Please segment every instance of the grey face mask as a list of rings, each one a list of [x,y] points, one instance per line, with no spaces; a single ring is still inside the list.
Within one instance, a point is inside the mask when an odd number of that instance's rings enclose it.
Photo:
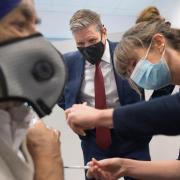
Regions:
[[[40,117],[50,114],[53,107],[57,101],[60,97],[64,88],[65,81],[66,77],[65,67],[62,56],[41,34],[36,34],[29,37],[21,39],[17,39],[7,42],[0,44],[0,86],[1,90],[0,97],[0,101],[15,100],[26,102],[33,107]]]

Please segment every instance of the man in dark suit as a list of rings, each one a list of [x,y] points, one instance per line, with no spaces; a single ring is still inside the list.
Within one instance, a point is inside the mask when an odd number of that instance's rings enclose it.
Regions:
[[[64,54],[64,58],[68,73],[68,80],[64,92],[64,96],[58,103],[61,108],[66,109],[76,104],[85,102],[89,105],[100,109],[105,107],[108,108],[113,108],[124,105],[134,103],[140,101],[140,97],[129,85],[127,81],[123,80],[116,74],[114,66],[113,55],[117,43],[107,40],[107,30],[102,24],[99,15],[95,12],[87,9],[83,9],[76,12],[72,17],[70,21],[70,27],[76,42],[77,47],[79,51]],[[85,136],[80,136],[84,159],[85,164],[90,161],[93,157],[99,160],[112,157],[123,157],[142,160],[150,160],[149,149],[149,142],[152,137],[144,137],[131,141],[125,139],[112,129],[108,132],[103,130],[98,130],[97,128],[92,130],[88,130]],[[100,70],[103,77],[103,85],[100,80],[96,76]],[[105,144],[105,146],[101,146],[101,142]],[[126,176],[125,180],[132,179],[127,177]],[[103,93],[103,88],[105,92],[105,96]],[[105,98],[105,102],[101,100]],[[110,133],[110,137],[106,134]],[[99,136],[97,131],[100,131]],[[99,100],[101,105],[98,104]]]

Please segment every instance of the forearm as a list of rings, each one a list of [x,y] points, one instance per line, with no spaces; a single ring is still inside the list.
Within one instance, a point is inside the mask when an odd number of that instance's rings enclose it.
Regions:
[[[180,162],[176,160],[172,161],[140,161],[125,159],[123,159],[122,168],[124,169],[125,175],[131,177],[142,180],[165,180],[179,180],[180,178]]]
[[[168,96],[160,98],[157,98],[148,102],[144,102],[138,103],[131,105],[123,106],[116,109],[115,110],[113,114],[113,120],[114,128],[122,135],[131,137],[131,138],[139,136],[150,136],[158,134],[173,135],[175,135],[180,134],[180,123],[179,119],[180,115],[180,93],[176,94],[178,95],[172,96]]]
[[[59,155],[56,157],[52,157],[54,158],[48,157],[46,157],[38,158],[34,160],[35,172],[34,180],[64,180],[63,163],[63,162]]]
[[[99,113],[96,118],[96,125],[95,125],[96,127],[101,126],[109,128],[113,128],[113,111],[115,110],[111,109],[107,109],[105,110],[100,110]]]

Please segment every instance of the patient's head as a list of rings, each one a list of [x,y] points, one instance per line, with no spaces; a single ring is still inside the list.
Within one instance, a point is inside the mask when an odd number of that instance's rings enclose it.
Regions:
[[[38,19],[36,13],[33,0],[0,0],[3,1],[0,7],[0,12],[1,10],[0,17],[0,42],[1,42],[15,38],[21,37],[25,37],[30,35],[36,32],[36,24],[38,23]]]

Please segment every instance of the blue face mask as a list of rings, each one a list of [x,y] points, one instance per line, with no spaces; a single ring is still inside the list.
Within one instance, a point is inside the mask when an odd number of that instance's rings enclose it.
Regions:
[[[143,58],[137,63],[135,68],[132,73],[130,78],[139,86],[145,89],[150,90],[154,90],[159,89],[171,83],[171,77],[169,69],[165,59],[164,60],[164,55],[165,49],[164,51],[161,58],[159,63],[155,64],[153,64],[147,60],[147,58],[149,51],[151,47],[151,43],[150,45],[144,58]]]

